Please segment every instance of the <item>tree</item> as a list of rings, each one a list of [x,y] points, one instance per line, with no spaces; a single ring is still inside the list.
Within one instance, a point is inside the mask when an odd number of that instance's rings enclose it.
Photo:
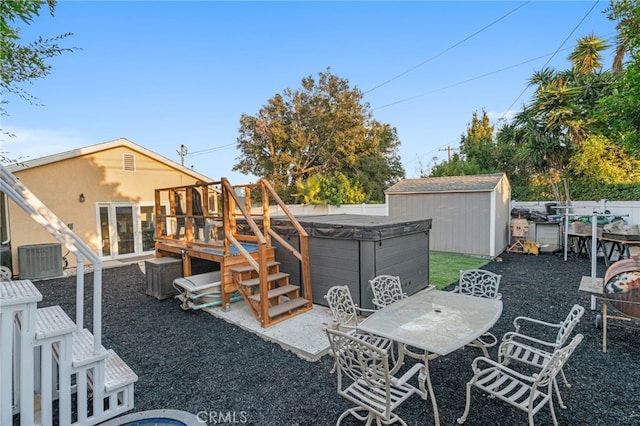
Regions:
[[[454,154],[452,158],[446,160],[439,164],[432,166],[430,175],[436,177],[469,175],[489,173],[494,173],[501,170],[497,167],[497,162],[499,157],[497,147],[494,143],[494,128],[485,110],[483,110],[480,119],[477,112],[473,112],[471,122],[468,126],[465,134],[461,135],[460,146],[461,154]]]
[[[378,188],[384,189],[404,175],[397,152],[400,143],[395,129],[372,118],[368,103],[362,104],[363,93],[358,89],[350,87],[348,80],[340,78],[328,70],[319,74],[317,79],[311,76],[302,79],[302,87],[296,90],[287,89],[268,100],[255,116],[242,114],[237,145],[242,154],[232,170],[261,177],[270,181],[280,196],[287,202],[293,201],[297,183],[305,181],[315,174],[328,175],[339,172],[349,180],[351,186],[363,188],[366,199],[377,200],[381,193]],[[319,199],[328,199],[327,194],[320,194]]]
[[[618,46],[616,58],[618,62],[617,68],[619,77],[612,85],[612,90],[599,100],[591,115],[597,126],[597,130],[610,139],[625,146],[633,155],[640,156],[640,105],[640,6],[636,0],[612,2],[608,17],[618,21]],[[626,64],[622,63],[626,53],[629,59]]]
[[[471,162],[462,158],[460,154],[455,153],[450,160],[446,160],[436,165],[431,168],[430,176],[434,177],[453,176],[461,176],[481,174],[482,170],[480,168],[475,162]]]
[[[473,111],[472,120],[467,130],[466,135],[462,135],[460,145],[461,153],[465,156],[467,161],[477,164],[480,170],[486,173],[491,173],[497,171],[495,162],[496,156],[495,146],[493,140],[495,126],[491,125],[490,120],[485,110],[483,109],[481,118],[479,118],[477,112]]]
[[[35,79],[47,77],[53,68],[46,61],[65,52],[70,52],[76,50],[75,48],[63,48],[58,45],[59,41],[71,35],[71,33],[66,33],[50,39],[39,38],[35,41],[27,44],[21,44],[19,29],[10,25],[16,21],[21,21],[25,24],[31,24],[32,20],[38,15],[41,7],[47,3],[52,16],[56,5],[56,0],[14,0],[0,2],[0,50],[2,58],[2,66],[0,70],[0,87],[3,92],[13,93],[29,101],[36,100],[33,96],[26,92],[20,85]]]
[[[313,175],[303,182],[302,181],[296,182],[297,193],[294,194],[295,197],[301,198],[304,205],[323,205],[325,201],[320,198],[321,188],[322,183],[321,181],[322,177],[319,175]]]
[[[629,155],[625,146],[614,143],[605,137],[597,135],[593,135],[586,139],[578,151],[571,159],[570,166],[576,176],[580,176],[595,183],[608,184],[625,183],[640,183],[640,161],[637,157]],[[598,162],[593,160],[598,158]]]
[[[608,47],[604,41],[591,34],[577,40],[577,46],[568,57],[571,62],[571,69],[561,71],[546,68],[534,73],[529,81],[529,86],[536,86],[536,90],[530,104],[524,106],[522,111],[515,116],[513,121],[498,132],[498,140],[504,144],[512,143],[518,169],[511,169],[510,181],[523,186],[550,185],[555,199],[564,199],[557,187],[558,183],[563,182],[568,195],[567,180],[570,176],[569,165],[573,156],[592,133],[594,121],[591,113],[598,101],[609,92],[611,84],[615,77],[612,72],[603,72],[601,52]],[[514,193],[522,194],[540,194],[539,191],[524,190],[514,186]],[[502,145],[499,152],[505,153],[506,145]]]
[[[19,30],[15,25],[17,21],[29,25],[39,13],[42,6],[47,5],[52,16],[56,5],[56,0],[6,0],[0,2],[0,55],[2,62],[0,69],[0,95],[12,93],[31,103],[35,103],[37,98],[23,89],[22,85],[33,80],[45,77],[50,74],[52,68],[47,61],[66,52],[77,50],[73,48],[62,48],[58,43],[63,39],[71,35],[71,33],[66,33],[50,39],[39,38],[35,41],[26,44],[22,43]],[[0,104],[0,115],[6,115],[6,99],[3,95]],[[0,153],[0,162],[12,161]],[[10,136],[10,134],[2,130],[6,134]]]

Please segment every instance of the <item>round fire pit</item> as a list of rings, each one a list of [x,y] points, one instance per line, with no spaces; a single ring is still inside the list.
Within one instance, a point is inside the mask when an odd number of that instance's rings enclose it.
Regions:
[[[604,279],[604,294],[611,305],[621,313],[636,319],[640,319],[640,260],[632,259],[626,259],[615,262],[607,269]]]

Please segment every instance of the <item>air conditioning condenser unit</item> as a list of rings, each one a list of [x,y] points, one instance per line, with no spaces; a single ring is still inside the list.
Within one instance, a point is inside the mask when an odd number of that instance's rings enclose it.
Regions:
[[[46,244],[38,244],[19,246],[18,251],[19,275],[19,279],[37,279],[50,278],[62,276],[62,253],[61,244],[57,243],[50,243]]]

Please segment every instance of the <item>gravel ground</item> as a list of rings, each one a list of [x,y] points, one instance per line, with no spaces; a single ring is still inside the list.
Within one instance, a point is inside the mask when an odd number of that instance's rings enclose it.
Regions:
[[[135,391],[135,411],[168,408],[198,413],[211,424],[290,425],[332,425],[350,404],[336,394],[336,375],[330,373],[332,361],[327,355],[317,362],[308,362],[274,344],[204,312],[180,310],[177,299],[160,301],[145,295],[145,277],[136,264],[103,270],[103,343],[106,348],[114,349],[139,376]],[[555,408],[560,425],[640,425],[640,397],[637,368],[640,346],[635,330],[619,321],[611,321],[608,333],[608,353],[602,353],[602,331],[594,325],[599,310],[590,311],[590,296],[577,290],[582,276],[591,274],[590,260],[582,258],[565,260],[549,253],[540,255],[504,254],[501,262],[492,262],[484,268],[502,274],[501,291],[504,303],[503,315],[491,331],[498,336],[512,329],[512,319],[521,314],[560,323],[575,302],[587,308],[582,321],[575,329],[586,337],[564,368],[572,388],[560,387],[567,409]],[[454,425],[463,411],[465,402],[465,384],[472,376],[470,364],[482,352],[473,348],[466,348],[431,362],[430,369],[438,403],[442,425]],[[475,388],[467,425],[518,425],[527,423],[526,414],[497,400],[486,398]],[[35,282],[45,296],[41,306],[60,304],[73,318],[75,276]],[[413,397],[397,411],[409,425],[432,425],[433,415],[430,402]],[[551,424],[550,411],[545,407],[535,416],[537,424]],[[600,261],[597,276],[604,277],[605,267]],[[85,279],[88,295],[92,279],[90,272]],[[342,424],[359,424],[351,419]],[[490,353],[495,360],[496,347]]]

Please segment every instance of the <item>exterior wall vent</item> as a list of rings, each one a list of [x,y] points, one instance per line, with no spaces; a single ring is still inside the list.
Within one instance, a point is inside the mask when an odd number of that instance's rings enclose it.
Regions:
[[[135,155],[133,154],[124,153],[122,158],[123,162],[123,171],[130,171],[135,172],[136,168],[135,159]]]
[[[39,244],[19,246],[18,251],[19,275],[19,279],[37,279],[50,278],[62,276],[62,265],[61,244],[52,243],[50,244]]]

